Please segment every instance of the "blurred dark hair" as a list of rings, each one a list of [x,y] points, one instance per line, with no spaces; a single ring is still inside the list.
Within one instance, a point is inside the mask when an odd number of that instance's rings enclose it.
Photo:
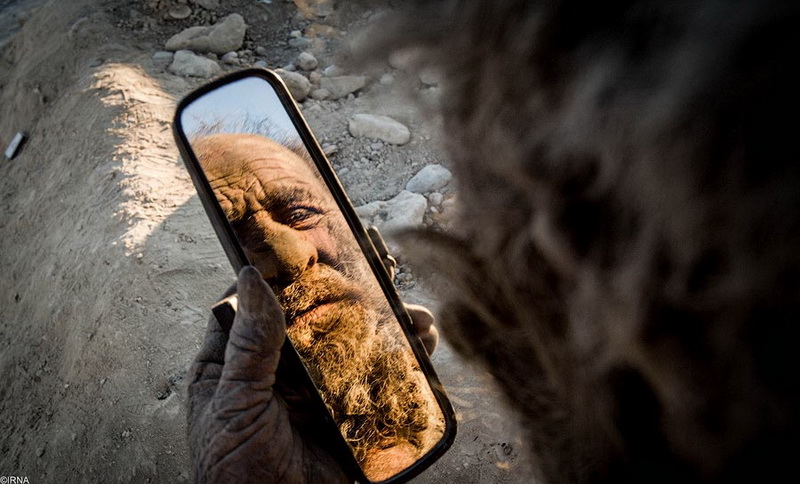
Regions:
[[[449,277],[453,288],[440,315],[445,336],[462,353],[485,363],[523,417],[538,475],[551,483],[608,480],[763,480],[791,469],[797,445],[800,378],[796,377],[800,307],[800,167],[796,137],[799,81],[796,66],[800,44],[800,1],[668,2],[488,1],[415,2],[401,18],[382,26],[382,42],[372,38],[371,53],[412,48],[419,63],[442,71],[442,109],[447,145],[460,187],[460,235],[419,234],[418,255]]]

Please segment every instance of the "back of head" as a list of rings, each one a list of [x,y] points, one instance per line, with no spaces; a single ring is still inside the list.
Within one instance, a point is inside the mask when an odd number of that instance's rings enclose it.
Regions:
[[[461,237],[428,235],[428,256],[456,285],[441,321],[446,335],[463,353],[485,362],[523,417],[538,471],[548,481],[642,480],[687,478],[704,480],[761,478],[788,469],[798,433],[800,380],[793,374],[800,312],[800,153],[793,139],[800,81],[793,66],[800,41],[800,6],[795,2],[763,1],[739,2],[546,2],[488,1],[422,2],[388,34],[394,46],[421,48],[423,61],[443,72],[444,129],[461,192]]]

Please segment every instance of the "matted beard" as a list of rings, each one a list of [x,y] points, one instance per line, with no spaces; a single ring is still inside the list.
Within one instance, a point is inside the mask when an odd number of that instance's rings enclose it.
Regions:
[[[287,317],[287,334],[311,375],[342,434],[352,448],[357,461],[367,468],[370,454],[375,451],[395,447],[407,449],[414,460],[429,450],[443,435],[444,423],[436,401],[392,311],[375,283],[366,288],[322,263],[276,294]],[[370,287],[377,289],[380,294],[368,291]]]

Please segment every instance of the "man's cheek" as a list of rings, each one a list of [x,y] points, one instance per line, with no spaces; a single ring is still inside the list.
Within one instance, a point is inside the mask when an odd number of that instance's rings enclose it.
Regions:
[[[324,225],[321,225],[304,231],[305,238],[317,248],[318,262],[334,267],[341,262],[341,255],[336,240],[333,236],[330,228]]]

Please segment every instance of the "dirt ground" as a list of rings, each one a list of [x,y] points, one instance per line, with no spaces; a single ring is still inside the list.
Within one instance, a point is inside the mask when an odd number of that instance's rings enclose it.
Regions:
[[[26,131],[30,138],[18,158],[0,161],[0,361],[0,476],[27,476],[30,482],[173,482],[191,479],[185,437],[185,371],[199,346],[211,305],[235,277],[200,205],[172,138],[171,119],[178,99],[207,80],[174,76],[154,63],[153,56],[170,36],[189,26],[209,23],[232,12],[243,14],[249,26],[243,50],[267,52],[258,58],[271,67],[286,66],[303,50],[312,50],[324,68],[335,62],[334,52],[349,35],[391,6],[389,2],[339,2],[331,15],[306,19],[291,1],[225,0],[212,12],[193,5],[190,18],[167,21],[170,0],[80,0],[72,1],[0,0],[0,143],[3,149],[17,131]],[[424,115],[405,97],[402,85],[409,85],[424,98],[436,97],[436,88],[388,65],[371,73],[369,85],[353,97],[339,101],[307,101],[301,106],[320,142],[338,147],[331,159],[355,204],[392,198],[423,165],[447,162],[436,144],[437,119]],[[489,377],[462,362],[443,341],[432,359],[458,414],[459,432],[452,449],[414,482],[427,483],[485,483],[530,482],[514,421],[498,399]],[[375,148],[369,140],[352,138],[347,132],[347,120],[353,113],[389,114],[411,128],[412,141],[406,145]],[[400,283],[401,294],[412,303],[438,304],[412,275]],[[288,43],[296,29],[315,41],[302,50]],[[436,210],[429,211],[425,222],[434,223]],[[445,198],[456,197],[454,188],[443,192]],[[379,83],[385,73],[395,81]],[[227,72],[244,66],[223,65]]]

